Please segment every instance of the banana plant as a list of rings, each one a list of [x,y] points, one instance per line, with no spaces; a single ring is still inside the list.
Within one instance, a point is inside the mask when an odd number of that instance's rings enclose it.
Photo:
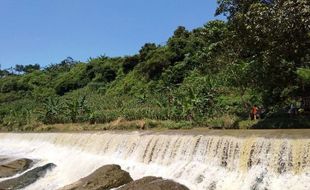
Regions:
[[[43,107],[39,112],[40,117],[43,122],[49,124],[53,124],[58,122],[62,119],[60,119],[61,116],[64,112],[64,105],[60,100],[60,99],[53,97],[48,97],[43,103]]]
[[[86,117],[89,113],[90,111],[88,105],[87,106],[86,96],[82,96],[76,99],[73,99],[66,101],[66,108],[67,112],[66,114],[72,122],[79,122],[84,120],[83,117]]]

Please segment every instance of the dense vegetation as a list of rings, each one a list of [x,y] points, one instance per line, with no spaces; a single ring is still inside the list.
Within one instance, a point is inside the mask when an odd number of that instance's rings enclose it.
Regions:
[[[121,57],[112,57],[102,56],[95,58],[91,58],[85,63],[74,60],[70,57],[58,64],[53,64],[43,68],[38,65],[18,65],[12,70],[0,70],[0,124],[3,128],[13,130],[21,129],[25,130],[30,129],[42,123],[48,124],[63,123],[104,123],[112,121],[120,117],[130,120],[147,119],[177,121],[180,126],[189,125],[204,126],[249,127],[252,123],[248,121],[248,114],[252,104],[264,106],[267,111],[267,119],[284,111],[287,106],[300,97],[310,96],[310,6],[309,0],[218,0],[219,5],[216,14],[228,16],[226,21],[217,20],[211,21],[199,28],[189,31],[184,27],[178,27],[165,45],[159,45],[152,43],[146,43],[136,55]]]

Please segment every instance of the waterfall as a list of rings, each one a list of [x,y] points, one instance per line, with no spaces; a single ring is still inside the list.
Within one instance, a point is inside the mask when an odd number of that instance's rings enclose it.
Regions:
[[[16,157],[25,157],[38,160],[37,165],[42,165],[51,162],[57,165],[55,169],[34,184],[25,189],[39,189],[56,189],[88,175],[100,166],[107,164],[119,164],[125,170],[129,172],[135,180],[144,176],[159,176],[177,181],[187,186],[192,190],[296,190],[310,190],[310,138],[292,137],[267,137],[251,135],[238,136],[223,134],[178,133],[150,132],[90,132],[88,133],[31,133],[27,134],[7,133],[0,133],[0,155],[8,155]]]

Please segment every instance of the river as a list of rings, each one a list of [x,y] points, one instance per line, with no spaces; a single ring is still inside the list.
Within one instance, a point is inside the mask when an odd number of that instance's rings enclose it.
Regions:
[[[35,166],[40,166],[49,163],[55,163],[57,167],[35,183],[25,188],[27,190],[50,190],[57,189],[88,175],[96,169],[105,164],[118,164],[135,179],[151,175],[172,179],[185,185],[193,190],[310,190],[310,130],[237,131],[212,131],[194,130],[192,131],[136,132],[94,132],[72,133],[0,133],[0,155],[21,158],[30,158],[37,161]]]

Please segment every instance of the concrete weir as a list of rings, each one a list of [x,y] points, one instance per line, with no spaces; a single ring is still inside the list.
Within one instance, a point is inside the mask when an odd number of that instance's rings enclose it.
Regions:
[[[158,176],[176,181],[185,185],[192,190],[274,190],[310,190],[310,130],[254,131],[206,131],[194,130],[192,131],[138,132],[95,132],[73,133],[0,133],[0,155],[7,155],[11,157],[39,160],[35,165],[39,166],[48,163],[53,163],[58,166],[36,182],[24,189],[52,190],[60,188],[88,175],[104,164],[117,164],[130,173],[133,179],[137,179],[147,176]]]

